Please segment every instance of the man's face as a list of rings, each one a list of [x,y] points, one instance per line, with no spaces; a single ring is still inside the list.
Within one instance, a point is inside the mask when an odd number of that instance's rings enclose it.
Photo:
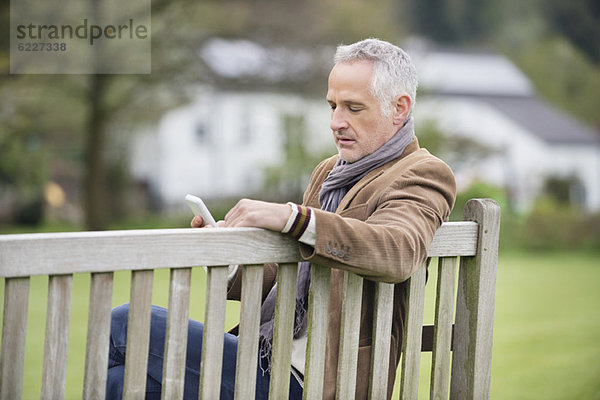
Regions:
[[[382,115],[379,101],[371,94],[369,89],[374,65],[369,61],[358,61],[351,63],[339,63],[335,65],[329,76],[327,98],[332,110],[330,126],[333,132],[334,140],[340,156],[344,161],[354,162],[375,151],[388,141],[398,130],[399,126],[395,125],[392,116],[386,117]]]

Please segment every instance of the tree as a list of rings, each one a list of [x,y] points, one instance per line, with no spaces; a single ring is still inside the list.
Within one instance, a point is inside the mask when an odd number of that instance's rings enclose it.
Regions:
[[[549,19],[552,28],[560,32],[597,64],[600,63],[600,3],[596,0],[575,0],[571,1],[555,0],[545,2],[544,10]]]
[[[13,102],[27,103],[27,112],[19,115],[32,120],[38,128],[44,144],[49,145],[62,158],[60,144],[75,154],[71,160],[74,166],[83,165],[84,172],[81,176],[86,229],[106,229],[110,218],[109,199],[115,190],[108,181],[111,145],[109,133],[124,125],[132,129],[138,124],[151,124],[166,109],[186,101],[191,84],[201,82],[212,82],[215,78],[198,57],[197,53],[204,40],[211,37],[242,37],[268,44],[277,43],[292,47],[316,44],[347,42],[367,36],[378,35],[393,41],[397,38],[398,27],[391,13],[387,12],[393,3],[389,0],[377,0],[375,4],[364,5],[357,1],[347,4],[341,0],[300,2],[289,0],[278,2],[260,0],[253,3],[233,0],[224,2],[183,0],[152,0],[152,73],[148,75],[97,74],[66,76],[22,76],[5,74],[0,82],[0,92]],[[2,69],[8,71],[8,35],[4,35],[0,60]],[[4,29],[9,27],[9,5],[6,1],[0,8]],[[35,101],[27,102],[25,93],[37,92]],[[102,6],[101,2],[92,0],[91,4]],[[45,96],[51,92],[54,96],[51,100]]]
[[[487,40],[494,34],[498,24],[499,5],[494,2],[479,0],[413,0],[408,2],[406,7],[407,15],[402,16],[405,21],[412,26],[413,30],[422,36],[443,44],[468,43],[481,43]]]
[[[119,123],[145,120],[150,122],[159,111],[182,102],[186,98],[185,86],[200,78],[200,74],[193,74],[189,71],[198,60],[194,51],[182,51],[183,45],[193,48],[201,43],[204,37],[201,33],[177,37],[184,32],[171,29],[171,26],[160,19],[178,19],[188,27],[195,26],[189,15],[186,19],[185,7],[192,1],[182,0],[176,3],[165,1],[153,1],[152,8],[156,32],[152,44],[156,62],[153,62],[153,73],[149,75],[92,74],[86,75],[4,75],[1,90],[4,94],[3,99],[17,104],[9,114],[9,118],[17,120],[24,118],[30,122],[30,130],[38,128],[44,144],[51,144],[56,140],[60,143],[67,137],[71,137],[75,143],[85,171],[81,178],[83,191],[86,228],[92,230],[106,229],[110,217],[110,211],[107,206],[112,187],[107,180],[107,150],[109,146],[107,135]],[[2,52],[3,69],[8,73],[8,42]],[[8,20],[8,4],[2,8],[3,22]],[[177,43],[181,45],[173,49],[172,44]],[[66,108],[60,109],[59,105],[70,105]],[[160,88],[162,96],[155,95]],[[188,37],[194,38],[192,46]],[[192,33],[191,28],[186,33]]]

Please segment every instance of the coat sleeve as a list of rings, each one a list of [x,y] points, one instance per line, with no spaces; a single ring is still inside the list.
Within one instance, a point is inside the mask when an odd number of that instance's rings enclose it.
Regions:
[[[265,300],[265,299],[272,287],[275,283],[277,274],[277,264],[274,263],[264,264],[263,277],[262,297],[261,302]],[[244,266],[240,266],[236,275],[231,285],[228,290],[227,295],[227,300],[241,300],[242,280]]]
[[[349,207],[338,214],[314,209],[316,220],[316,243],[314,247],[300,244],[301,255],[307,260],[318,264],[350,271],[372,280],[394,283],[405,281],[427,259],[427,251],[435,233],[443,221],[447,219],[454,204],[456,190],[454,177],[449,167],[439,159],[430,156],[410,166],[394,177],[381,189],[372,191],[368,199],[351,203]]]

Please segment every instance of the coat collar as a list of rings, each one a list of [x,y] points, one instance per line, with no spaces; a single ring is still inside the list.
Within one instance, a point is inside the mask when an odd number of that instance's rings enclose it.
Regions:
[[[413,141],[406,147],[401,156],[379,167],[374,169],[368,173],[348,191],[338,206],[336,213],[339,213],[348,207],[350,203],[359,191],[375,179],[381,175],[392,166],[416,151],[420,148],[416,136]],[[325,176],[327,176],[335,164],[335,160],[334,163],[329,166],[329,170]]]

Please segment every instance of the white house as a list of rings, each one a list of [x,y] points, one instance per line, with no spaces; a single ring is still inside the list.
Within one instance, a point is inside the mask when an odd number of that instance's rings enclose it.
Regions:
[[[419,99],[415,112],[416,119],[433,119],[447,135],[468,137],[497,150],[496,154],[471,165],[462,165],[454,168],[459,188],[468,186],[473,180],[478,179],[507,188],[510,196],[517,209],[525,210],[530,207],[549,177],[578,178],[577,201],[588,210],[600,209],[600,136],[590,128],[545,102],[537,96],[529,81],[516,67],[505,58],[496,54],[441,52],[416,53],[414,57],[420,75],[422,95]]]
[[[493,155],[471,165],[453,165],[460,189],[477,179],[507,187],[515,205],[521,209],[529,208],[548,176],[577,176],[581,183],[581,204],[591,210],[600,209],[600,143],[596,133],[537,97],[528,79],[508,60],[498,55],[411,51],[420,76],[421,86],[415,110],[417,133],[421,121],[434,120],[446,134],[471,138],[497,150]],[[165,207],[178,207],[186,193],[193,193],[205,198],[239,197],[260,191],[264,180],[264,167],[282,164],[287,134],[302,134],[310,152],[335,151],[329,128],[329,108],[325,100],[325,86],[321,96],[310,96],[271,90],[234,90],[208,86],[200,88],[191,104],[166,113],[156,128],[138,134],[132,147],[132,174],[137,179],[146,182]],[[290,79],[311,75],[297,68],[312,68],[306,53],[294,57],[280,49],[271,53],[253,43],[217,40],[208,43],[201,53],[208,67],[223,81],[251,74],[263,74],[265,79],[282,83]],[[291,132],[286,127],[286,118],[303,122],[303,129]],[[296,66],[286,78],[285,59]]]
[[[325,100],[311,99],[297,95],[268,92],[245,92],[221,91],[208,87],[199,89],[194,101],[188,105],[171,111],[164,115],[156,129],[143,132],[136,135],[132,149],[132,174],[136,179],[147,181],[153,193],[165,207],[170,208],[183,204],[184,194],[191,193],[210,199],[242,196],[259,192],[263,184],[265,167],[283,164],[285,137],[291,133],[286,127],[286,119],[302,121],[301,132],[308,151],[317,152],[330,148],[332,155],[335,151],[329,129],[329,107]]]

